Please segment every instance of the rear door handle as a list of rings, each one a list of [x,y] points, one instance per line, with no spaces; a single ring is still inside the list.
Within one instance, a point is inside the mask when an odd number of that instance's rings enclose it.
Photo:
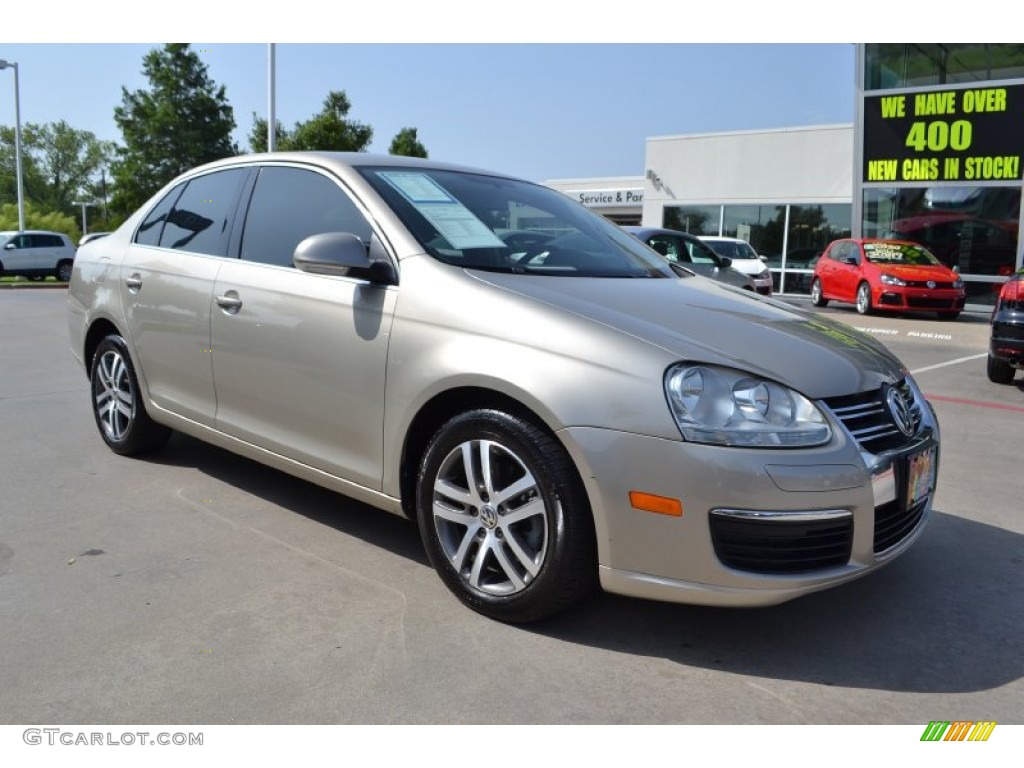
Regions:
[[[239,311],[243,304],[235,291],[229,291],[223,295],[217,296],[215,300],[218,305],[227,312],[233,314]]]

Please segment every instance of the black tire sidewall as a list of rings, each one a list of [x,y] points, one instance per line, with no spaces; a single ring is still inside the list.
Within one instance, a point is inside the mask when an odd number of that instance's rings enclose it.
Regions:
[[[416,483],[416,509],[420,533],[430,561],[447,587],[465,604],[474,610],[495,619],[515,623],[539,620],[567,608],[590,590],[596,580],[596,556],[591,557],[593,536],[592,519],[585,493],[565,449],[552,437],[529,422],[498,410],[481,409],[463,413],[451,419],[437,431],[423,457]],[[541,570],[526,588],[514,594],[498,596],[474,589],[463,581],[444,553],[434,525],[432,508],[434,482],[442,463],[455,447],[468,440],[492,439],[516,454],[534,476],[547,510],[547,552]]]
[[[112,334],[104,338],[96,348],[90,368],[90,399],[93,416],[102,439],[111,450],[120,455],[134,455],[151,451],[163,444],[169,434],[169,429],[155,423],[150,419],[143,403],[141,390],[132,359],[125,342],[121,336]],[[109,351],[115,351],[120,355],[125,365],[133,395],[132,414],[129,425],[123,437],[119,440],[114,440],[107,434],[96,406],[96,381],[99,362],[104,354]]]

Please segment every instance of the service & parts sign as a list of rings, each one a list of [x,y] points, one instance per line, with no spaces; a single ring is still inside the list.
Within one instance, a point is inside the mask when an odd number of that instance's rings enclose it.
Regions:
[[[1021,180],[1024,149],[1024,84],[935,90],[865,97],[864,103],[864,158],[863,179],[865,183],[887,182],[892,183],[927,181],[966,182]]]

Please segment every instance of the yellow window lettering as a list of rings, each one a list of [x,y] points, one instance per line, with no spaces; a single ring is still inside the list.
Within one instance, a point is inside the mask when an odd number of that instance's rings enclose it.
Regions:
[[[920,116],[954,114],[956,111],[956,92],[941,92],[935,93],[916,94],[915,98],[915,115]]]
[[[1006,90],[1002,88],[991,88],[966,91],[963,96],[963,111],[969,113],[1006,111]]]
[[[868,162],[868,181],[893,181],[897,180],[898,160],[873,160]]]
[[[902,172],[902,179],[910,181],[915,180],[937,180],[939,168],[937,158],[930,158],[914,159],[908,158],[903,161]]]
[[[1010,179],[1020,179],[1020,156],[997,156],[995,157],[972,157],[966,159],[964,177],[969,180]]]

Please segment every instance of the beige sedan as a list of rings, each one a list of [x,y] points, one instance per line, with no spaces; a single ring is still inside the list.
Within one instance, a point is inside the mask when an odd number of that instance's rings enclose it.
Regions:
[[[431,562],[451,592],[476,611],[506,622],[536,621],[575,604],[598,586],[620,594],[682,602],[739,606],[774,604],[865,575],[903,553],[918,537],[930,513],[939,459],[939,430],[932,410],[902,364],[871,338],[793,307],[693,275],[679,275],[643,243],[554,190],[501,175],[423,160],[362,154],[284,153],[235,157],[196,169],[171,182],[117,231],[83,249],[75,263],[68,298],[71,349],[89,376],[91,400],[100,436],[119,455],[140,455],[159,449],[175,429],[417,522]]]

